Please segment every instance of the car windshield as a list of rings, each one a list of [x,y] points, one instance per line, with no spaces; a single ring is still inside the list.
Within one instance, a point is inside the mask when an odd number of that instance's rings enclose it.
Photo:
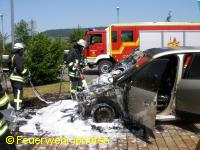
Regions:
[[[136,63],[138,60],[144,56],[144,52],[143,51],[135,50],[124,60],[130,61],[131,59],[131,61]]]
[[[118,70],[116,69],[120,68],[120,66],[128,65],[128,66],[136,63],[144,56],[144,52],[143,51],[135,50],[131,53],[131,54],[116,65],[113,70]]]

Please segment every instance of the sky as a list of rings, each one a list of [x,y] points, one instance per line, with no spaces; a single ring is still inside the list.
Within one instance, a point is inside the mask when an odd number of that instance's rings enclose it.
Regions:
[[[172,17],[172,21],[200,22],[200,12],[197,4],[197,0],[14,0],[14,22],[16,23],[23,19],[28,22],[32,19],[36,22],[36,26],[35,31],[41,32],[50,29],[56,29],[75,28],[79,26],[87,28],[87,27],[106,26],[117,22],[117,11],[116,7],[119,7],[119,19],[120,23],[141,22],[152,22],[165,21],[169,11],[171,11]],[[10,11],[10,0],[0,0],[0,11],[4,16],[4,33],[10,34],[11,31],[10,26],[11,22]]]

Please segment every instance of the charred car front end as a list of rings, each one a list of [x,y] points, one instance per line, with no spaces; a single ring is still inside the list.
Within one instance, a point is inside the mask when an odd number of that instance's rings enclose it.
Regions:
[[[76,94],[77,95],[77,99],[79,102],[79,108],[78,110],[80,114],[81,112],[82,117],[87,117],[92,116],[94,121],[99,122],[110,122],[115,118],[125,116],[127,111],[126,100],[127,93],[129,86],[127,82],[127,80],[132,73],[134,69],[136,64],[140,62],[141,64],[141,58],[143,58],[145,54],[141,51],[137,50],[115,66],[110,73],[108,73],[100,75],[97,79],[93,80],[91,84],[83,91]]]
[[[85,91],[76,94],[79,102],[79,111],[84,117],[91,116],[97,122],[109,122],[118,116],[124,119],[131,118],[151,129],[155,124],[156,115],[158,117],[169,115],[181,116],[181,114],[189,114],[199,119],[200,111],[197,106],[200,104],[200,83],[200,71],[197,69],[200,64],[200,49],[189,48],[169,49],[158,49],[150,49],[143,52],[139,51],[135,51],[128,57],[117,65],[110,73],[102,75],[95,80]]]

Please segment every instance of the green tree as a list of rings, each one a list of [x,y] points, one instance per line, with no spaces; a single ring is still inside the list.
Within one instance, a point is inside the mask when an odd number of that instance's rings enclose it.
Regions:
[[[68,41],[65,41],[64,44],[64,49],[68,50],[72,48],[73,45],[74,44]]]
[[[3,41],[4,39],[4,44],[5,44],[7,39],[8,39],[8,35],[6,34],[2,35],[1,31],[0,34],[0,49],[2,53],[3,47]],[[4,46],[5,46],[6,45],[4,45]]]
[[[79,28],[78,29],[74,29],[71,33],[70,31],[69,38],[69,40],[67,40],[71,43],[73,43],[79,40],[80,39],[84,39],[85,35],[85,31],[83,29]]]
[[[15,38],[16,42],[23,42],[26,46],[28,43],[28,42],[31,38],[30,34],[31,30],[29,27],[27,22],[22,19],[20,22],[15,25]]]
[[[8,43],[6,43],[5,46],[5,53],[11,55],[12,51],[12,43],[10,42]]]
[[[45,84],[55,82],[60,72],[60,66],[63,62],[63,49],[64,51],[63,43],[59,37],[53,40],[46,35],[41,33],[40,33],[36,35],[29,41],[27,48],[28,53],[27,58],[27,65],[29,69],[32,74],[32,81],[37,85]]]

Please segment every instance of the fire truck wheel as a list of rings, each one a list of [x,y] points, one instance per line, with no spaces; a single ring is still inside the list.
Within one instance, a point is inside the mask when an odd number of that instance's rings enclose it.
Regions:
[[[111,61],[107,60],[104,60],[100,62],[98,66],[98,70],[100,74],[108,73],[112,68],[113,64]]]
[[[112,107],[107,104],[103,103],[99,104],[98,104],[95,106],[94,107],[92,110],[91,115],[92,113],[93,121],[94,121],[98,123],[103,122],[112,122],[114,120],[115,116],[115,112]]]

